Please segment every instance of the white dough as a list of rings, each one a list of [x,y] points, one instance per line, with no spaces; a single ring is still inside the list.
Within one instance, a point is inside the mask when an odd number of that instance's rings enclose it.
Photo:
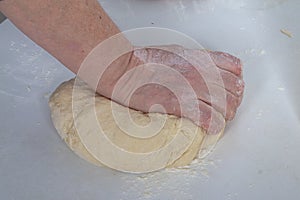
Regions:
[[[127,108],[95,93],[82,81],[77,78],[76,83],[74,88],[75,79],[62,83],[50,97],[49,103],[53,123],[59,134],[66,143],[77,155],[86,160],[99,166],[105,165],[120,171],[138,173],[154,171],[167,167],[176,167],[188,165],[197,156],[202,157],[206,156],[211,149],[222,135],[223,131],[216,135],[206,135],[199,127],[195,125],[189,120],[170,115],[154,113],[147,114]]]

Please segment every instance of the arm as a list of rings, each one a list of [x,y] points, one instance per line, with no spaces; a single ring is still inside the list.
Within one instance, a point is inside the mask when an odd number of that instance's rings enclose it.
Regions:
[[[96,0],[61,0],[57,1],[49,0],[32,0],[28,1],[20,0],[0,0],[0,11],[5,15],[24,33],[31,39],[43,48],[67,67],[73,72],[76,73],[83,60],[96,45],[108,38],[120,32],[118,28],[105,12]],[[124,38],[124,42],[126,40],[129,46],[131,44]]]
[[[112,99],[124,105],[144,112],[148,112],[150,107],[155,104],[163,105],[166,113],[188,118],[206,130],[211,122],[211,116],[216,115],[218,120],[213,123],[213,128],[212,132],[218,132],[223,125],[223,117],[230,120],[234,117],[236,110],[240,103],[243,95],[244,84],[242,80],[241,67],[240,60],[230,55],[218,52],[208,52],[217,66],[221,74],[224,81],[224,86],[218,87],[218,91],[221,90],[221,94],[226,93],[226,109],[224,110],[222,104],[214,106],[209,98],[211,95],[207,89],[205,79],[213,78],[215,74],[206,74],[203,79],[201,70],[206,68],[211,65],[202,60],[201,64],[198,75],[194,65],[185,62],[183,58],[175,54],[157,49],[145,49],[136,50],[122,56],[112,63],[101,78],[101,83],[97,85],[96,91],[102,95]],[[96,0],[32,0],[28,1],[20,0],[0,0],[0,10],[22,31],[35,42],[42,47],[76,74],[82,62],[91,50],[101,42],[116,34],[121,32],[105,12]],[[198,99],[189,101],[187,98],[185,104],[179,105],[176,96],[163,87],[158,87],[154,84],[139,88],[130,99],[130,103],[126,103],[123,99],[128,96],[127,92],[142,80],[157,79],[159,76],[165,82],[173,83],[173,85],[180,85],[174,77],[168,73],[162,74],[158,71],[154,71],[155,75],[146,66],[138,69],[137,65],[147,63],[152,63],[163,64],[169,66],[182,74],[192,86],[196,93]],[[127,90],[123,90],[113,98],[112,94],[115,84],[122,75],[130,69],[136,71],[135,75],[122,85]],[[191,101],[199,102],[199,109],[202,113],[200,119],[194,114],[194,110],[189,110],[186,112],[181,112],[181,106],[188,108]],[[88,68],[88,72],[86,76],[80,78],[90,85],[94,85],[93,81],[96,77],[94,69]],[[133,49],[130,43],[125,37],[121,37],[121,44],[109,46],[108,51],[113,50],[118,50],[119,45]],[[192,50],[189,54],[194,55],[201,60],[201,55],[204,51]],[[211,85],[216,85],[212,79]],[[146,69],[140,72],[139,69]],[[222,116],[216,112],[222,113]]]

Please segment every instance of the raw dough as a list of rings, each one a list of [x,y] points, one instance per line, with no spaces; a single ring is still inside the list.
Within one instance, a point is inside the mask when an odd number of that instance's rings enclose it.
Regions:
[[[147,114],[127,108],[95,93],[80,79],[76,78],[62,83],[50,97],[49,103],[53,123],[59,134],[66,143],[77,155],[86,160],[99,166],[106,165],[110,167],[121,171],[138,173],[154,171],[166,167],[178,167],[188,165],[195,157],[205,157],[222,135],[223,131],[216,135],[207,135],[198,127],[189,120],[170,115],[154,113]],[[135,132],[140,128],[149,125],[163,122],[166,120],[158,134],[148,138],[136,137],[131,134],[138,135],[140,134]],[[112,143],[114,147],[106,147],[106,139]],[[149,127],[144,130],[149,131],[154,129]],[[130,116],[135,123],[130,123]],[[130,114],[128,118],[128,109]],[[136,123],[139,127],[134,126]],[[115,146],[118,147],[116,151]],[[169,147],[164,149],[167,145]]]

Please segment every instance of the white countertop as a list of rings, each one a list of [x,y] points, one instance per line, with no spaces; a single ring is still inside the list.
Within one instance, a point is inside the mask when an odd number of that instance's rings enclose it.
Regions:
[[[0,25],[0,103],[1,107],[0,120],[0,198],[5,199],[42,200],[59,199],[124,199],[250,199],[296,199],[300,199],[300,24],[300,0],[282,0],[246,1],[222,0],[192,1],[167,0],[161,1],[131,0],[107,1],[101,1],[109,14],[122,30],[139,27],[152,26],[174,29],[190,36],[209,49],[225,51],[240,57],[244,63],[244,77],[246,84],[244,99],[235,119],[228,125],[224,138],[220,141],[215,150],[204,163],[197,163],[189,170],[165,171],[143,175],[126,174],[94,166],[79,158],[69,150],[57,134],[51,122],[49,109],[47,103],[49,95],[61,82],[73,77],[71,73],[47,53],[33,43],[7,20]],[[279,31],[282,29],[289,30],[294,37],[290,38]]]

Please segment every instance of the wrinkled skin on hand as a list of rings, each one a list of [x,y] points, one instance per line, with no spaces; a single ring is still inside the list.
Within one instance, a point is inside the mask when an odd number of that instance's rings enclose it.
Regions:
[[[158,112],[171,114],[190,119],[196,124],[204,129],[207,133],[212,134],[218,133],[224,126],[226,121],[232,120],[242,100],[244,88],[244,82],[242,76],[242,63],[238,58],[226,53],[206,50],[186,49],[180,46],[174,45],[166,46],[140,48],[136,48],[132,54],[127,69],[128,75],[117,83],[122,89],[112,95],[112,99],[122,104],[144,112]],[[162,105],[164,109],[157,107],[151,107],[156,104]],[[183,80],[187,82],[190,87],[186,87]],[[190,105],[197,105],[196,109]]]

